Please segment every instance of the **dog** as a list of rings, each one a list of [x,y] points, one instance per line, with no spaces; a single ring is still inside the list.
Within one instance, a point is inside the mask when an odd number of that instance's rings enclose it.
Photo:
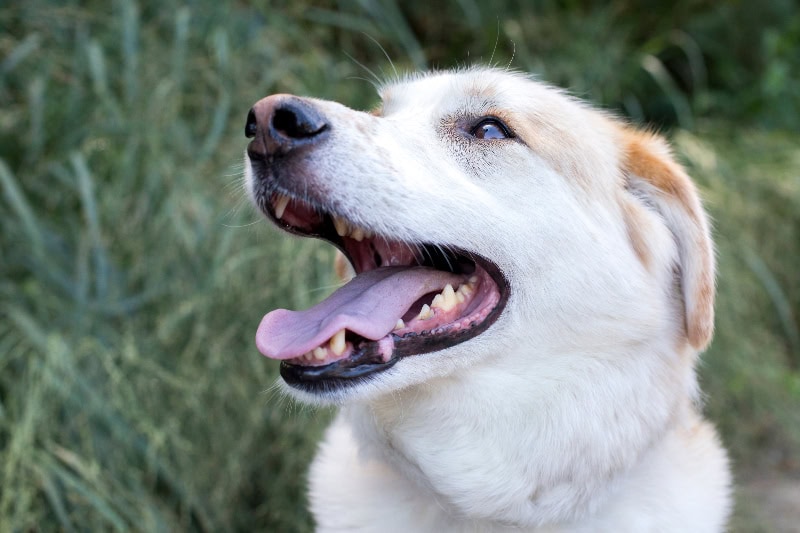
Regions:
[[[279,227],[296,235],[323,239],[339,249],[356,276],[321,303],[305,311],[274,310],[259,324],[255,341],[262,354],[278,361],[286,390],[304,402],[341,405],[310,468],[310,505],[319,532],[453,532],[536,531],[559,532],[722,532],[731,508],[729,463],[714,429],[701,415],[695,364],[712,337],[716,266],[708,221],[695,187],[660,136],[639,130],[556,89],[522,74],[493,69],[471,68],[410,76],[380,89],[382,104],[370,113],[355,111],[335,102],[276,94],[258,101],[246,117],[245,185],[258,208]]]

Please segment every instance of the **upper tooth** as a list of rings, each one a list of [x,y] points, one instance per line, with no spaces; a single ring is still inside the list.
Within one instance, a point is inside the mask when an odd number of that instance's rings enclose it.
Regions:
[[[352,232],[350,237],[359,242],[363,240],[365,236],[365,233],[363,229],[359,228],[355,228]]]
[[[343,329],[337,332],[330,340],[329,346],[331,350],[335,355],[339,356],[343,354],[346,346],[345,341],[345,330]]]
[[[274,209],[276,218],[281,219],[290,200],[290,198],[281,194],[278,194]]]
[[[333,221],[336,231],[338,235],[343,237],[348,234],[348,225],[346,221],[342,219],[337,217],[333,217]]]

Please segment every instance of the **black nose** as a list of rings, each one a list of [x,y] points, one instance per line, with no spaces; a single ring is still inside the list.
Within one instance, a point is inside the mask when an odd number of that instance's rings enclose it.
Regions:
[[[324,138],[330,127],[324,115],[311,103],[301,98],[285,95],[274,95],[261,100],[249,111],[245,127],[245,136],[253,139],[248,148],[248,154],[256,157],[283,155],[301,146],[312,145]]]

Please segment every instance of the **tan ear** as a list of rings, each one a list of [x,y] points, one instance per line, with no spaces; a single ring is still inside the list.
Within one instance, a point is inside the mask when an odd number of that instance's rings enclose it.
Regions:
[[[665,221],[677,244],[681,287],[685,313],[685,327],[688,341],[694,348],[701,350],[707,346],[713,334],[715,285],[715,259],[708,221],[695,186],[681,166],[675,162],[665,141],[656,135],[626,129],[623,133],[624,150],[623,167],[630,185],[649,207],[656,209]]]

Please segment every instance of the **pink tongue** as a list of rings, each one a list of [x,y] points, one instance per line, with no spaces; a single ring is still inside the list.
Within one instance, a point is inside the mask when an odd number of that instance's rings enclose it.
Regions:
[[[399,318],[420,298],[428,293],[441,291],[449,282],[456,287],[461,278],[454,274],[425,267],[382,267],[360,274],[325,300],[313,307],[304,311],[292,311],[280,309],[268,313],[261,321],[256,336],[256,344],[260,352],[269,358],[282,360],[298,357],[325,343],[339,330],[346,329],[370,340],[380,340],[393,330]]]

